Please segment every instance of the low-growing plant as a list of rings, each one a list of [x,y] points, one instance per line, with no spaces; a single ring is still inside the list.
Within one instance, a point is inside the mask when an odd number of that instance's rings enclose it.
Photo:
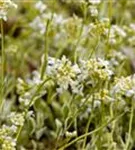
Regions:
[[[126,0],[121,0],[118,2],[114,0],[102,1],[104,0],[56,0],[32,2],[16,2],[17,5],[10,0],[0,0],[1,41],[0,70],[1,74],[0,87],[0,149],[3,150],[93,150],[133,150],[135,146],[135,132],[134,127],[135,123],[134,119],[135,82],[134,43],[135,29],[134,16],[134,1],[127,2]],[[6,35],[4,32],[6,28],[5,22],[10,25],[9,19],[6,17],[9,10],[13,16],[18,13],[18,19],[13,19],[13,23]],[[18,6],[18,9],[14,10],[12,8]]]

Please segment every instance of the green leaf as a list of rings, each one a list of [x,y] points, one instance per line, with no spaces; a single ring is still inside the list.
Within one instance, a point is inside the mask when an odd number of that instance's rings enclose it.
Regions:
[[[38,141],[45,132],[46,130],[46,127],[44,127],[40,129],[36,132],[36,138]]]
[[[69,112],[69,108],[66,103],[62,108],[63,116],[64,114],[64,118],[65,120],[68,116]]]
[[[34,118],[31,117],[27,120],[28,124],[28,130],[30,135],[31,135],[35,132],[36,126],[36,124]]]

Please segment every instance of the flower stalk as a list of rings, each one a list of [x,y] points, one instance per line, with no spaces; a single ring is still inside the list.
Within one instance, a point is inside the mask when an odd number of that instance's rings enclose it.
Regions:
[[[5,69],[6,65],[5,67],[5,57],[4,42],[4,32],[3,25],[3,21],[1,18],[0,22],[1,32],[1,86],[0,90],[1,88],[0,97],[0,112],[2,109],[3,105],[4,101],[3,103],[4,99],[4,81],[5,71],[6,67]]]

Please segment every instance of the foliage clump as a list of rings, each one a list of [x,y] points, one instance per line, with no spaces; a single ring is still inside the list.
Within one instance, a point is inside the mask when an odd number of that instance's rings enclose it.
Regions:
[[[104,0],[58,0],[42,1],[27,3],[24,1],[15,3],[10,0],[0,0],[1,41],[0,62],[0,70],[1,74],[0,87],[0,150],[25,150],[29,149],[38,150],[62,150],[66,149],[85,150],[132,150],[135,145],[135,132],[134,127],[135,123],[134,119],[135,82],[134,44],[135,42],[134,1],[120,0],[118,2],[114,0],[102,1]],[[14,10],[12,7],[19,8]]]

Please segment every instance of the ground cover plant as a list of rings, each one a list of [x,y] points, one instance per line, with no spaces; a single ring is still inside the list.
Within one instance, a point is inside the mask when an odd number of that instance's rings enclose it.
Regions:
[[[23,1],[0,0],[0,94],[0,150],[135,150],[135,144],[135,73],[135,9],[135,0],[53,0],[41,0]]]

